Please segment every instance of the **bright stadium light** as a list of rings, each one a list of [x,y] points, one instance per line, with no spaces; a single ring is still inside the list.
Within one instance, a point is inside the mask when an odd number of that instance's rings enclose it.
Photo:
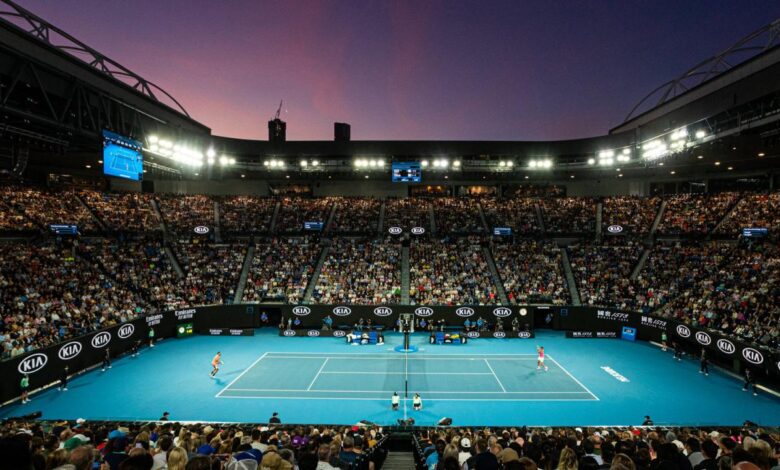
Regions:
[[[537,168],[537,161],[535,160],[530,160],[528,164],[529,168],[533,169]]]
[[[150,144],[154,144],[158,142],[159,139],[158,138],[156,135],[150,135],[148,139],[148,141]]]
[[[625,148],[622,150],[622,154],[625,155],[630,155],[631,151],[629,148]]]
[[[423,168],[428,167],[429,163],[428,160],[422,160],[421,163],[421,165]]]
[[[504,167],[506,166],[506,162],[504,161],[500,161],[499,164],[500,167]]]
[[[301,160],[300,162],[300,166],[304,168],[306,168],[308,166],[308,162],[305,160]]]
[[[453,167],[458,168],[461,166],[461,161],[459,160],[457,160],[453,162]]]
[[[593,158],[589,158],[587,161],[587,164],[590,165],[594,165],[596,162],[597,161]]]
[[[271,162],[267,160],[266,159],[263,163],[266,167],[270,166]]]
[[[511,161],[512,160],[506,162],[507,167],[513,167],[514,163],[515,162]]]
[[[224,165],[223,166],[228,164],[228,158],[224,156],[221,156],[219,159],[219,160],[220,165]]]
[[[319,161],[317,160],[312,160],[311,165],[315,167],[319,165]]]
[[[698,130],[697,132],[696,130],[695,137],[698,139],[703,139],[707,135],[705,130]]]
[[[207,151],[206,154],[207,157],[213,159],[216,155],[216,153],[214,149],[210,147]]]

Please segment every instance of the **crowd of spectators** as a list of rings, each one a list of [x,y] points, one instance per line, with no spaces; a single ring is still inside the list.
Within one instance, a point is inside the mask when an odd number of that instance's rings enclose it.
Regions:
[[[313,291],[312,302],[332,304],[385,305],[401,303],[401,247],[390,240],[359,240],[348,238],[335,239],[330,247]]]
[[[481,203],[488,225],[491,230],[495,227],[510,227],[514,234],[523,235],[537,234],[540,230],[535,209],[536,200],[531,198],[515,198],[498,200],[494,198],[483,198]]]
[[[715,233],[730,235],[738,235],[743,228],[768,228],[772,236],[776,236],[775,232],[780,228],[780,192],[773,192],[768,194],[750,194],[743,196],[732,211],[718,228]]]
[[[160,221],[153,209],[151,195],[143,193],[118,193],[87,190],[81,190],[78,195],[92,210],[109,231],[132,233],[132,232],[145,233],[156,231],[160,229]]]
[[[9,243],[0,243],[0,340],[3,358],[11,357],[99,329],[127,321],[145,313],[145,303],[141,297],[114,280],[100,269],[94,258],[98,246],[84,243],[79,246],[64,246],[55,242],[41,243]]]
[[[278,214],[275,228],[277,232],[284,233],[291,233],[302,232],[304,229],[304,222],[320,222],[327,224],[334,202],[333,198],[294,198],[286,197],[281,200],[280,210]]]
[[[710,233],[738,200],[740,195],[736,192],[725,192],[714,194],[682,194],[669,197],[664,213],[663,218],[658,228],[659,234],[676,235],[688,235],[701,236]]]
[[[481,247],[469,239],[445,240],[426,242],[414,242],[410,248],[410,301],[416,305],[495,305],[501,302]]]
[[[678,296],[683,295],[687,289],[691,287],[696,279],[707,276],[714,272],[731,253],[733,249],[732,245],[710,242],[705,243],[685,242],[678,242],[670,244],[658,244],[653,247],[636,280],[637,306],[645,313],[656,311]]]
[[[76,192],[72,191],[58,191],[16,186],[4,186],[0,192],[0,201],[8,208],[13,211],[16,215],[11,216],[11,220],[22,221],[19,215],[23,214],[28,220],[32,221],[41,229],[47,230],[50,224],[70,224],[77,225],[80,233],[92,233],[98,231],[98,226],[92,214],[78,199]],[[23,226],[29,229],[29,223]]]
[[[269,231],[273,214],[278,200],[273,198],[265,198],[241,195],[224,197],[219,200],[220,218],[220,225],[223,231],[227,234],[233,233],[244,234],[265,233]]]
[[[184,242],[174,244],[175,255],[185,275],[181,285],[182,295],[185,301],[189,305],[229,304],[233,302],[238,281],[244,262],[246,251],[246,245],[237,243],[231,244],[215,244],[204,241],[194,241],[190,243]]]
[[[432,198],[432,204],[434,211],[436,229],[438,234],[481,234],[486,232],[480,212],[479,199],[464,197],[448,198]]]
[[[0,232],[16,232],[33,231],[37,229],[37,227],[33,221],[25,216],[23,212],[19,211],[14,207],[6,204],[3,198],[0,198]]]
[[[174,422],[124,423],[91,422],[80,419],[74,421],[42,422],[5,422],[0,425],[0,461],[3,467],[12,470],[292,470],[378,470],[388,453],[381,444],[384,437],[380,428],[363,426],[359,427],[255,425],[183,424]]]
[[[429,231],[430,225],[430,198],[410,197],[401,199],[387,199],[385,203],[385,214],[384,227],[400,227],[404,230],[407,231],[415,227],[422,227]]]
[[[501,278],[508,299],[511,304],[544,303],[550,303],[558,305],[570,303],[570,297],[562,267],[562,259],[561,249],[557,247],[555,243],[547,241],[519,240],[514,243],[495,243],[490,247],[498,273]]]
[[[640,243],[623,238],[621,245],[612,244],[602,245],[587,243],[581,243],[568,246],[571,268],[575,278],[582,305],[610,307],[633,310],[637,310],[635,286],[630,277],[644,250],[644,246]]]
[[[276,238],[269,241],[260,242],[256,245],[242,299],[246,302],[279,301],[290,303],[298,303],[302,301],[309,281],[313,273],[321,251],[320,245],[306,238],[290,239],[282,239]]]
[[[202,226],[206,226],[213,230],[215,223],[215,218],[214,201],[206,195],[178,195],[168,194],[157,196],[159,207],[167,227],[168,231],[179,236],[191,236],[195,227]]]
[[[336,211],[332,225],[329,229],[329,233],[360,233],[364,234],[371,233],[377,233],[382,203],[380,200],[372,198],[358,198],[334,198],[336,205]]]
[[[546,232],[551,233],[569,234],[586,233],[595,233],[596,203],[595,199],[582,197],[561,197],[559,198],[544,198],[539,200],[545,226]]]
[[[649,233],[656,217],[661,203],[661,198],[657,197],[646,198],[635,196],[615,196],[604,198],[602,206],[602,229],[606,230],[608,226],[617,225],[623,227],[623,233],[632,234],[642,234]]]
[[[780,436],[777,432],[754,427],[737,429],[666,428],[648,427],[614,428],[523,428],[493,429],[441,428],[415,433],[415,452],[421,468],[428,470],[479,470],[484,469],[507,470],[729,470],[778,470],[780,461]]]
[[[164,250],[161,242],[155,239],[123,240],[102,239],[94,242],[94,246],[91,251],[95,258],[112,278],[119,284],[135,292],[140,293],[144,301],[148,302],[152,311],[162,311],[175,309],[188,306],[188,302],[177,274]]]
[[[663,307],[662,314],[696,326],[717,330],[728,335],[734,335],[750,342],[777,347],[780,340],[780,250],[775,244],[744,241],[717,262],[699,267],[697,271],[687,279],[683,290]]]

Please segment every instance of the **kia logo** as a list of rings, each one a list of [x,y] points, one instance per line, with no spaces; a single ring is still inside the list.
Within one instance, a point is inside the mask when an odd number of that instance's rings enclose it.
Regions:
[[[126,324],[119,328],[117,332],[118,337],[121,339],[125,339],[129,337],[133,334],[135,329],[133,324]]]
[[[735,345],[730,341],[726,339],[721,338],[715,343],[720,351],[726,354],[733,354],[736,349]]]
[[[41,369],[45,366],[48,361],[48,357],[42,353],[36,353],[27,357],[19,363],[18,367],[18,371],[23,374],[30,374],[35,372]]]
[[[480,333],[476,331],[470,331],[465,333],[468,338],[478,338],[480,337]]]
[[[209,233],[210,230],[209,227],[205,226],[196,226],[194,229],[194,233],[202,235],[205,234]]]
[[[341,330],[337,330],[333,331],[333,336],[336,337],[343,337],[347,334],[343,331]]]
[[[493,314],[497,317],[506,317],[510,316],[512,312],[511,309],[503,307],[498,307],[500,308],[496,308],[493,310]]]
[[[375,315],[382,317],[384,317],[388,316],[392,314],[392,309],[388,307],[376,307],[373,311]]]
[[[608,225],[607,231],[611,233],[620,233],[623,231],[623,227],[619,225],[610,225],[609,227]]]
[[[390,227],[388,230],[389,233],[393,235],[397,235],[402,233],[403,231],[401,227]]]
[[[411,229],[411,233],[415,235],[420,235],[424,233],[425,233],[425,229],[422,227],[414,227]]]
[[[284,330],[283,333],[284,336],[291,337],[296,335],[296,332],[293,330]]]
[[[334,315],[341,316],[347,316],[351,314],[351,309],[348,307],[342,306],[338,306],[340,307],[334,307],[332,311]]]
[[[305,316],[310,314],[312,310],[308,307],[304,306],[297,306],[292,309],[292,313],[298,316]]]
[[[518,333],[518,338],[531,338],[531,333],[526,331],[524,331]]]
[[[309,330],[306,334],[310,337],[318,337],[320,334],[321,333],[317,330]]]
[[[493,334],[494,338],[504,338],[506,337],[506,333],[504,332],[494,332]]]
[[[62,360],[68,360],[76,357],[82,351],[82,346],[80,342],[74,341],[69,343],[68,343],[61,347],[58,352],[58,357]]]
[[[528,313],[526,308],[522,308],[519,310],[519,314],[522,316],[526,316],[527,314]]]
[[[749,347],[742,350],[742,354],[745,359],[752,364],[759,365],[763,364],[764,360],[762,353],[755,349]]]
[[[456,311],[455,312],[457,316],[462,317],[467,317],[471,316],[475,313],[473,309],[469,307],[463,307],[456,309]]]
[[[434,313],[432,308],[426,307],[419,307],[413,312],[418,316],[425,317],[430,316]]]
[[[111,339],[111,334],[106,331],[97,334],[92,338],[91,343],[94,348],[100,348],[107,345]]]
[[[686,338],[690,337],[691,333],[690,329],[687,326],[683,325],[678,325],[676,329],[677,334],[681,337]]]
[[[698,331],[695,335],[695,339],[701,344],[706,346],[710,344],[711,343],[711,339],[710,335],[705,332],[701,331]]]

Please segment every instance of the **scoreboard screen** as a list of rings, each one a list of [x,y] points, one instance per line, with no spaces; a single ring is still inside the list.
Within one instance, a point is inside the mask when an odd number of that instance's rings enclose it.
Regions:
[[[322,231],[324,226],[324,223],[320,221],[305,221],[304,224],[304,230],[311,231]]]
[[[511,236],[512,234],[512,229],[509,227],[494,227],[493,230],[493,234],[496,236]]]
[[[418,162],[392,162],[392,182],[422,182],[422,173],[421,164]]]
[[[760,238],[768,236],[768,228],[743,228],[742,233],[743,237],[750,238]]]

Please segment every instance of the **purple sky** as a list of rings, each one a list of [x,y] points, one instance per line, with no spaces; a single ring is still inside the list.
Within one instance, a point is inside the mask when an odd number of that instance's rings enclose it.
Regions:
[[[283,119],[288,122],[287,135],[289,140],[332,140],[334,121],[351,123],[353,140],[403,140],[426,139],[479,140],[549,140],[601,135],[621,122],[633,105],[652,89],[780,16],[778,1],[530,1],[335,1],[143,0],[121,1],[91,0],[18,0],[21,5],[157,84],[177,98],[193,117],[211,128],[215,135],[267,139],[266,121],[274,115],[280,99],[284,99]]]

